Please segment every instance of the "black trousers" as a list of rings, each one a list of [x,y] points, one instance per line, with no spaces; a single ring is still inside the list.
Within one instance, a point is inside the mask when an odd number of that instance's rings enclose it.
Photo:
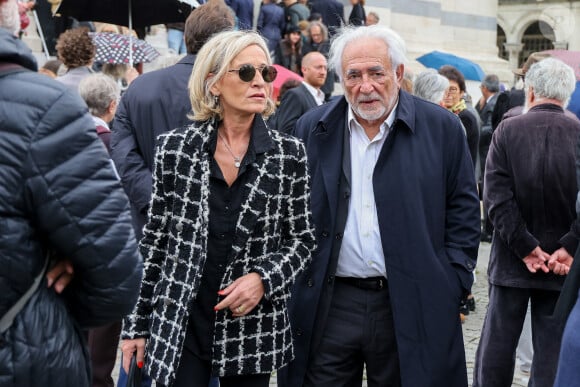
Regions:
[[[366,364],[367,383],[369,387],[396,387],[401,386],[399,359],[397,350],[392,311],[388,287],[379,290],[363,289],[347,283],[336,281],[334,287],[330,309],[320,344],[310,357],[308,370],[305,379],[304,387],[353,387],[362,385],[363,370]]]
[[[559,295],[559,291],[506,287],[489,284],[489,302],[475,361],[473,387],[511,387],[513,378],[515,362],[515,352],[525,318],[529,299],[531,306],[532,340],[534,352],[529,383],[528,387],[552,387],[555,378],[563,327],[561,323],[552,318],[553,310]]]
[[[211,363],[198,357],[185,346],[184,346],[180,364],[177,370],[176,380],[172,387],[208,387],[211,376]],[[270,374],[257,374],[255,375],[239,375],[219,378],[220,387],[269,387]],[[164,387],[161,383],[157,383],[157,386]]]

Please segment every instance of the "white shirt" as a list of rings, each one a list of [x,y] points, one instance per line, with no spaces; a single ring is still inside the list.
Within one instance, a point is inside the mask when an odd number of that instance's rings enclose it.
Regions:
[[[351,177],[351,191],[349,207],[343,238],[339,255],[336,276],[364,278],[382,276],[386,277],[386,268],[380,233],[372,180],[375,165],[395,118],[397,103],[383,124],[381,124],[379,133],[370,141],[363,128],[357,121],[351,108],[348,112],[348,126],[350,133]]]
[[[314,88],[314,87],[307,83],[308,82],[303,81],[302,83],[310,93],[311,93],[315,100],[318,106],[322,105],[324,102],[325,96],[323,92],[319,89]]]

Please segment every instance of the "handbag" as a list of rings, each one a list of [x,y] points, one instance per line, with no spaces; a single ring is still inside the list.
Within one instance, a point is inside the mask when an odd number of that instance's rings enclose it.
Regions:
[[[127,377],[127,382],[126,387],[141,387],[141,383],[142,373],[141,369],[137,366],[136,355],[134,352],[131,359],[129,371]]]

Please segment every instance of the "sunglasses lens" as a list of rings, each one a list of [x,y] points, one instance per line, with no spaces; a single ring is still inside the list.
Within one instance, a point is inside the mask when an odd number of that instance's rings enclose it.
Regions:
[[[238,72],[239,76],[240,79],[245,82],[249,82],[253,79],[254,79],[256,71],[254,67],[254,66],[247,64],[241,66]]]
[[[272,82],[276,79],[277,75],[277,71],[275,67],[273,66],[266,66],[262,71],[262,75],[265,82],[271,83]]]

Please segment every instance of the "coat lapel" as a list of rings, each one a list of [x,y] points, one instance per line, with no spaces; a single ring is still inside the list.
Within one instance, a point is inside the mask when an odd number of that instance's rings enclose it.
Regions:
[[[338,194],[338,190],[342,168],[336,167],[343,164],[343,147],[344,135],[343,130],[346,130],[345,124],[346,110],[349,107],[344,97],[338,100],[319,121],[310,140],[316,148],[330,211],[331,219],[331,224],[334,224],[336,213]]]

